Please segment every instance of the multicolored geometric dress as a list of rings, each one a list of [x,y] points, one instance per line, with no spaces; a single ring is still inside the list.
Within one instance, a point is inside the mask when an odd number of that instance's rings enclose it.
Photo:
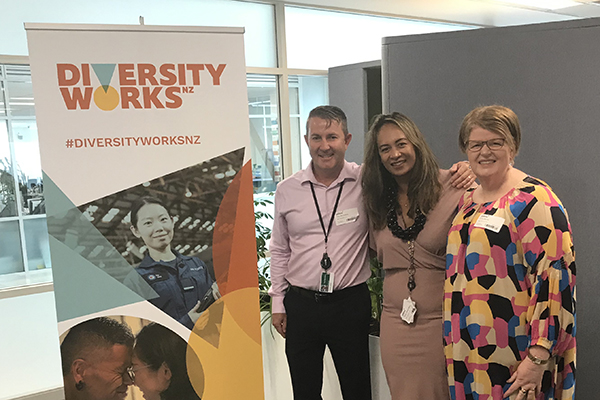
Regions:
[[[503,393],[512,385],[506,382],[527,354],[527,347],[537,345],[546,348],[553,354],[542,379],[542,392],[536,399],[573,399],[575,388],[576,335],[575,316],[575,260],[571,229],[566,211],[560,201],[547,184],[532,177],[526,177],[518,186],[496,201],[480,204],[473,203],[473,191],[467,192],[461,201],[448,238],[444,303],[444,334],[446,362],[451,398],[456,400],[469,399],[503,399]]]

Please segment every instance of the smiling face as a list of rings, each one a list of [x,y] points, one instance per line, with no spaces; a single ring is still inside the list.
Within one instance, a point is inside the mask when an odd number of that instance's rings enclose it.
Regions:
[[[82,380],[85,384],[84,389],[90,400],[121,400],[126,397],[128,388],[132,383],[127,373],[127,368],[130,366],[132,353],[131,348],[120,344],[116,344],[107,349],[99,349],[93,352],[88,359],[85,360],[85,367],[82,376]]]
[[[378,150],[381,161],[384,166],[392,175],[397,180],[407,180],[416,162],[416,154],[414,146],[407,138],[404,132],[397,126],[391,123],[387,123],[381,127],[377,136],[377,142]]]
[[[170,244],[173,238],[173,233],[174,223],[167,211],[162,205],[152,203],[143,205],[137,213],[137,222],[135,226],[131,226],[131,230],[135,236],[142,239],[149,248],[159,251],[164,251]]]
[[[328,120],[317,117],[311,117],[308,123],[308,132],[305,138],[307,144],[311,155],[314,174],[317,180],[326,179],[337,178],[343,167],[345,153],[351,140],[351,134],[344,135],[341,124],[334,120]]]
[[[509,144],[505,141],[503,146],[499,149],[491,150],[488,145],[484,145],[477,151],[467,150],[467,154],[470,165],[476,176],[480,179],[482,184],[488,179],[499,179],[505,176],[511,167],[510,164],[514,156],[514,151],[510,148]],[[489,131],[477,126],[471,130],[468,143],[480,142],[492,140],[499,140],[499,142],[505,139],[502,135]]]
[[[160,400],[160,394],[168,388],[170,382],[166,374],[166,367],[162,366],[158,370],[154,370],[142,361],[135,355],[132,357],[132,368],[135,374],[135,379],[134,383],[142,392],[145,400]]]

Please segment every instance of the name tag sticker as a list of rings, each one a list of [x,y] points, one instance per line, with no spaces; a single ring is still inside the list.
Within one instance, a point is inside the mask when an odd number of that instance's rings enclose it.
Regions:
[[[335,222],[337,226],[338,226],[354,222],[358,219],[359,215],[358,210],[357,208],[352,208],[350,209],[345,210],[337,212],[336,211],[335,218]]]
[[[502,227],[504,223],[505,219],[494,215],[482,214],[478,219],[474,226],[480,228],[488,229],[496,233],[498,233]]]

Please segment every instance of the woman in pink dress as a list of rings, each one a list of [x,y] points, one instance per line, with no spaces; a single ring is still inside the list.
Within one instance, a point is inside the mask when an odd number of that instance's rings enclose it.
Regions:
[[[362,173],[363,196],[371,225],[371,242],[385,271],[383,308],[381,324],[381,351],[383,364],[393,400],[408,400],[421,399],[444,400],[449,398],[443,350],[442,308],[446,239],[459,199],[474,180],[466,163],[455,164],[450,170],[440,170],[434,156],[415,123],[401,113],[377,116],[369,131]]]

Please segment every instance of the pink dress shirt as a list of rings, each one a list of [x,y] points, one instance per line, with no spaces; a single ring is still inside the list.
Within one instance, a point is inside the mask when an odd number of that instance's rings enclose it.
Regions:
[[[272,237],[270,242],[271,262],[270,268],[272,285],[269,292],[273,300],[272,313],[285,313],[283,301],[287,288],[291,285],[313,290],[318,290],[321,273],[320,261],[325,251],[324,235],[313,199],[309,182],[313,183],[325,227],[327,229],[342,180],[344,184],[337,212],[357,208],[359,217],[353,222],[337,225],[334,220],[328,239],[328,254],[333,264],[329,270],[334,276],[334,291],[357,285],[366,281],[370,275],[368,255],[368,219],[362,201],[360,177],[360,168],[357,164],[346,162],[338,178],[328,187],[316,181],[312,168],[312,163],[305,169],[279,183],[275,195],[275,211]]]

